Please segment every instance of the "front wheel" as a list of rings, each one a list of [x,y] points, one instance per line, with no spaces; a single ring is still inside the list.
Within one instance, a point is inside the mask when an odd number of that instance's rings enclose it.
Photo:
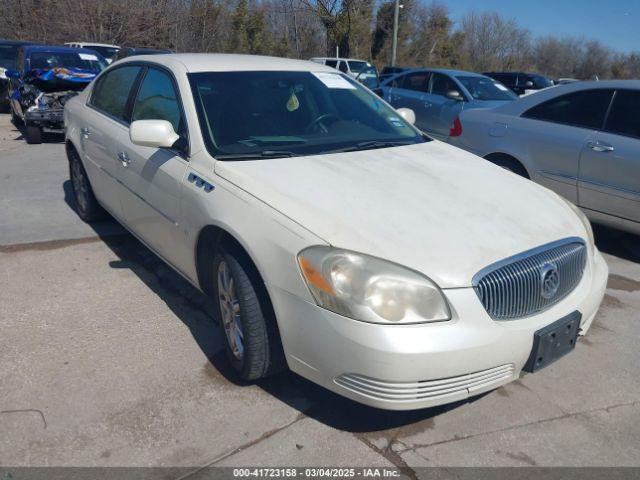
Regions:
[[[254,381],[278,372],[282,369],[283,363],[280,340],[270,309],[266,308],[261,300],[260,289],[251,270],[242,259],[238,259],[234,254],[219,252],[214,257],[213,273],[214,293],[216,297],[219,317],[224,334],[227,354],[234,369],[244,381]]]
[[[11,106],[10,104],[9,109],[10,107],[11,121],[14,125],[14,126],[19,127],[22,123],[21,119],[19,117],[15,112]]]
[[[28,144],[38,144],[42,143],[42,137],[43,133],[41,128],[37,126],[27,124],[25,132],[25,139]]]

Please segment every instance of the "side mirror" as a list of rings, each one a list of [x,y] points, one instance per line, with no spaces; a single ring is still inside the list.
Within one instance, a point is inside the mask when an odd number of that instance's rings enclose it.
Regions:
[[[6,78],[16,79],[20,79],[21,77],[20,71],[8,69],[4,71]]]
[[[408,108],[398,108],[396,111],[402,118],[412,125],[414,125],[416,120],[415,112],[412,110]]]
[[[460,101],[464,100],[462,95],[459,91],[455,90],[451,90],[446,92],[445,97],[448,99],[453,100]]]
[[[532,81],[528,81],[525,83],[525,87],[528,88],[534,87],[534,83]]]
[[[132,142],[137,145],[158,148],[168,148],[173,146],[180,137],[174,130],[170,122],[163,120],[139,120],[131,123],[129,135]]]

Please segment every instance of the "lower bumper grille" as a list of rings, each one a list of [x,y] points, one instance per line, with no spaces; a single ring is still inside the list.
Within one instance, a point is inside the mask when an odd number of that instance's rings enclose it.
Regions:
[[[407,401],[414,400],[424,400],[464,392],[472,388],[478,389],[491,386],[509,378],[514,374],[514,364],[506,364],[498,367],[460,376],[442,379],[404,383],[379,380],[356,374],[345,374],[335,378],[335,383],[354,392],[362,394],[381,400]]]

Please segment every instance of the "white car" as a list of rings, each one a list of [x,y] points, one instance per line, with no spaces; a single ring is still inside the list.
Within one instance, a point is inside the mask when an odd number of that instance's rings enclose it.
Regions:
[[[65,107],[66,141],[72,183],[81,218],[92,222],[105,209],[195,286],[216,299],[230,362],[244,380],[256,380],[288,366],[291,370],[331,390],[362,403],[386,409],[416,409],[464,399],[517,379],[522,370],[535,371],[569,352],[590,327],[604,293],[608,269],[593,240],[589,223],[578,210],[555,194],[458,149],[426,137],[410,124],[411,112],[395,110],[357,82],[335,70],[312,62],[241,55],[182,54],[131,57],[112,65]]]
[[[355,79],[365,82],[367,82],[372,79],[377,79],[378,77],[377,69],[370,63],[364,60],[348,58],[330,57],[312,57],[311,61],[337,69]]]
[[[63,45],[76,48],[84,48],[93,50],[99,53],[106,59],[109,64],[115,60],[117,55],[120,50],[119,46],[110,44],[87,42],[67,42]]]

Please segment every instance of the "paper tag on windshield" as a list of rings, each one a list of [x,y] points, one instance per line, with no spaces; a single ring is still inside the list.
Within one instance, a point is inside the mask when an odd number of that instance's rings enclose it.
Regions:
[[[499,89],[503,91],[508,91],[508,89],[504,86],[501,84],[497,83],[493,84]]]
[[[91,54],[79,53],[80,58],[84,60],[93,61],[98,61],[98,59],[96,55]]]
[[[329,88],[338,89],[355,89],[356,87],[351,84],[345,78],[339,74],[320,72],[313,72],[313,75],[320,80],[323,84]]]

